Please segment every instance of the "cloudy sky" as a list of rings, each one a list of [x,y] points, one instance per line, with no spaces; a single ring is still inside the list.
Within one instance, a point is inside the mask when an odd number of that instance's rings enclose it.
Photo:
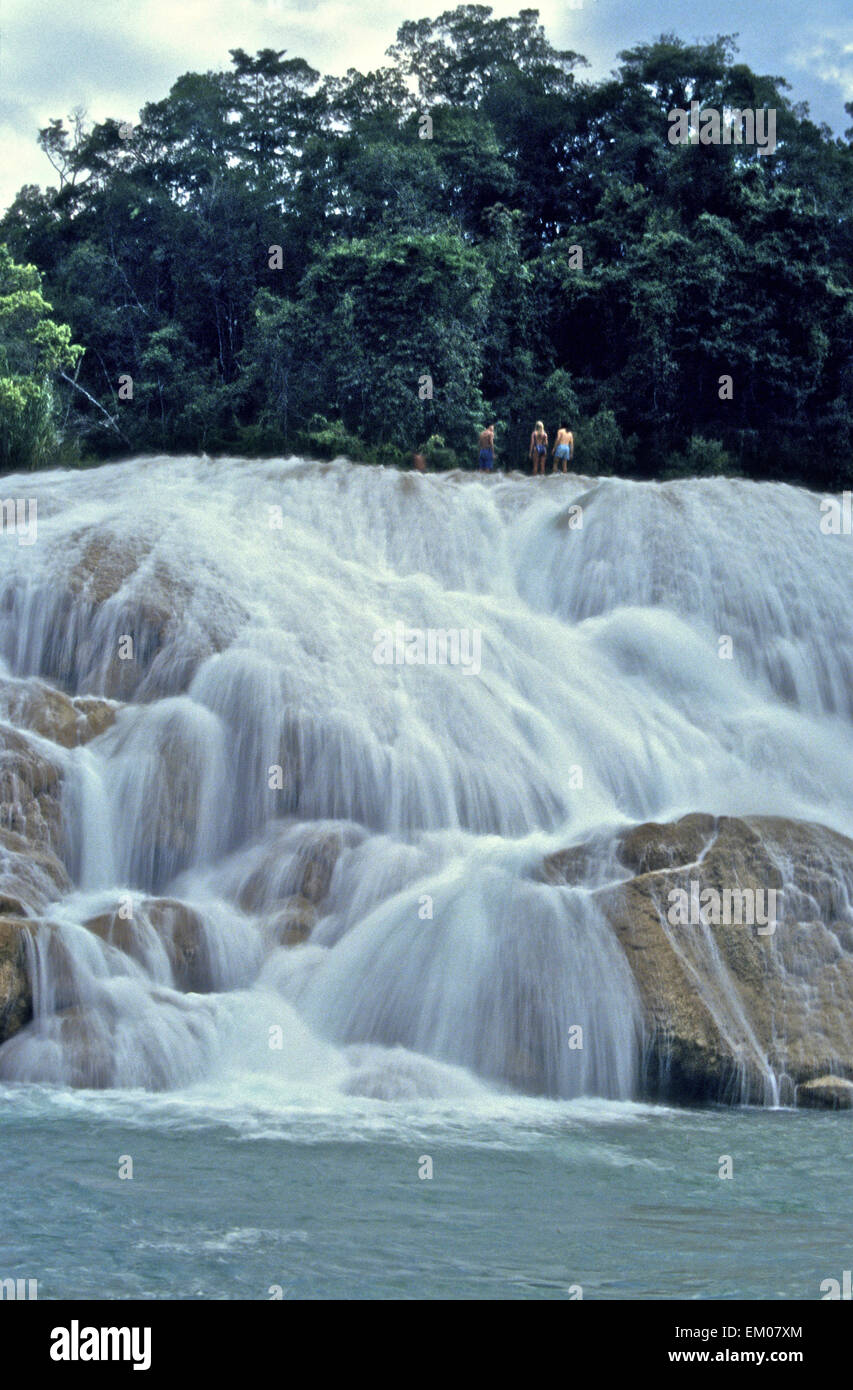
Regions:
[[[23,182],[50,183],[54,174],[34,142],[38,127],[82,104],[95,120],[109,116],[133,120],[144,101],[161,98],[181,72],[227,67],[229,48],[273,47],[304,58],[323,72],[343,73],[349,67],[376,68],[402,20],[436,15],[453,5],[443,0],[133,0],[122,6],[114,0],[80,0],[64,5],[51,0],[0,0],[0,207],[6,206]],[[839,134],[851,123],[843,108],[853,97],[853,4],[848,0],[630,0],[544,0],[538,7],[550,39],[559,46],[574,48],[591,60],[590,76],[608,74],[620,49],[671,30],[688,40],[738,32],[742,58],[757,71],[787,76],[793,100],[809,102],[814,119],[825,121]],[[535,0],[494,1],[493,12],[506,15],[535,5]]]

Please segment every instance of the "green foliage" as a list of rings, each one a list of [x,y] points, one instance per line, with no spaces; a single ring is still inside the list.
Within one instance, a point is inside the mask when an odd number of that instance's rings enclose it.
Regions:
[[[432,19],[406,20],[379,71],[323,78],[301,59],[277,50],[233,51],[227,71],[184,74],[164,99],[146,104],[130,134],[115,121],[51,120],[38,137],[59,178],[59,190],[22,189],[0,226],[9,251],[0,263],[0,466],[34,466],[55,454],[54,411],[87,455],[133,449],[340,453],[369,462],[404,463],[422,439],[432,468],[473,467],[481,426],[498,416],[500,465],[525,467],[531,428],[542,417],[551,436],[563,417],[576,432],[577,466],[587,472],[734,471],[828,487],[850,485],[853,431],[853,144],[833,137],[788,100],[785,83],[742,64],[731,35],[691,44],[670,33],[624,51],[617,74],[595,83],[576,80],[585,59],[551,45],[534,10],[497,18],[487,6],[460,5]],[[746,146],[670,146],[666,113],[695,99],[706,105],[776,109],[778,152],[764,157]],[[134,379],[132,402],[116,395],[123,373]],[[735,380],[732,400],[719,397],[723,374]]]
[[[690,439],[685,452],[670,454],[666,460],[662,473],[663,477],[674,478],[737,474],[739,470],[734,467],[731,459],[720,441],[707,439],[694,435]]]
[[[46,462],[56,441],[53,408],[53,398],[50,385],[25,376],[1,376],[0,381],[0,467],[4,471],[14,471],[37,468]]]
[[[569,373],[561,368],[556,368],[546,379],[539,389],[533,394],[530,403],[531,427],[536,418],[542,418],[552,438],[561,422],[565,420],[570,425],[579,418],[580,410],[576,392]]]
[[[310,456],[323,459],[331,459],[338,456],[345,456],[356,461],[368,461],[369,455],[362,441],[355,436],[349,433],[341,420],[328,421],[322,414],[315,414],[298,438],[302,450]]]
[[[429,466],[436,471],[449,471],[460,467],[460,461],[455,451],[447,446],[443,436],[433,433],[419,451],[425,454]]]
[[[32,469],[44,464],[59,442],[54,417],[53,374],[76,364],[84,349],[71,343],[71,328],[50,318],[52,305],[43,297],[41,276],[36,266],[16,264],[6,246],[0,244],[0,470]]]
[[[300,291],[301,315],[298,331],[300,393],[306,397],[309,384],[318,400],[339,413],[348,431],[366,440],[410,450],[415,440],[435,431],[460,444],[475,429],[484,405],[478,385],[481,368],[483,313],[489,278],[478,253],[453,235],[405,233],[334,245],[309,269]]]
[[[625,438],[613,412],[609,410],[603,410],[591,418],[582,420],[573,431],[575,442],[573,466],[582,473],[592,475],[615,474],[630,474],[635,471],[637,442],[636,436]]]

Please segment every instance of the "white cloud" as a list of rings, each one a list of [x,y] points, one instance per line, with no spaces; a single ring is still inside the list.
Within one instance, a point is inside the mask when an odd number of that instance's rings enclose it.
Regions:
[[[840,89],[846,102],[853,99],[853,42],[845,43],[839,38],[825,37],[814,45],[808,55],[809,64],[816,76]]]

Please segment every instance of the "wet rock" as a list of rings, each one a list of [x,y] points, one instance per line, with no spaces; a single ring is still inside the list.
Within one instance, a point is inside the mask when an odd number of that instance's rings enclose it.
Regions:
[[[23,1079],[55,1085],[103,1089],[117,1084],[117,1058],[120,1046],[116,1036],[116,1017],[102,1006],[97,1010],[74,1004],[31,1023],[14,1034],[0,1051],[0,1078],[11,1080]]]
[[[60,1011],[50,1023],[50,1030],[62,1050],[64,1079],[66,1084],[79,1088],[104,1089],[115,1085],[115,1045],[110,1021],[101,1013],[76,1007]]]
[[[36,844],[13,831],[0,830],[0,913],[9,916],[38,917],[48,905],[71,890],[71,882],[61,861],[49,848]]]
[[[0,724],[0,912],[37,916],[47,903],[69,891],[72,886],[63,865],[68,853],[63,822],[61,797],[65,755],[44,740],[48,738],[65,748],[97,736],[115,719],[115,707],[102,700],[71,700],[41,683],[0,681],[0,702],[16,719],[30,723],[31,731]]]
[[[202,919],[192,908],[180,901],[162,898],[143,902],[143,909],[164,943],[171,962],[177,987],[185,991],[204,992],[212,989],[209,952]]]
[[[0,679],[0,708],[4,717],[16,725],[20,725],[66,747],[71,747],[77,741],[76,734],[78,715],[69,698],[39,681],[22,682]]]
[[[804,1107],[815,1108],[842,1109],[853,1108],[853,1082],[835,1076],[823,1076],[804,1083],[797,1088],[796,1097],[797,1104]]]
[[[607,851],[626,875],[624,882],[595,890],[595,899],[620,941],[642,997],[648,1039],[645,1084],[647,1093],[683,1101],[762,1101],[770,1098],[773,1073],[789,1090],[830,1074],[853,1079],[853,842],[819,825],[771,817],[730,818],[692,815],[670,825],[646,824],[620,833]],[[727,892],[736,896],[720,924],[671,920],[673,889],[689,895],[692,882],[698,884],[697,897],[712,888],[723,903]],[[551,882],[575,882],[589,847],[577,846],[546,861],[544,876]],[[752,925],[738,923],[736,904],[746,890],[762,908]],[[771,905],[770,890],[777,896],[775,930],[757,921]]]
[[[61,764],[49,756],[43,744],[39,744],[26,733],[0,725],[0,828],[22,836],[33,845],[61,851],[62,839],[60,804]]]
[[[265,930],[270,939],[278,946],[290,947],[301,944],[307,941],[318,918],[317,908],[302,895],[295,895],[286,901],[282,909],[265,923]]]
[[[693,813],[670,825],[647,823],[630,829],[619,838],[618,854],[622,863],[639,875],[676,866],[687,865],[697,860],[714,834],[715,824],[714,817]]]
[[[0,1045],[19,1032],[33,1017],[33,975],[50,983],[43,984],[40,1008],[44,1013],[58,1012],[79,1003],[73,957],[60,931],[53,923],[40,919],[0,917]]]
[[[265,907],[272,905],[267,900],[269,896],[267,875],[262,868],[254,869],[244,880],[237,896],[237,901],[240,908],[247,913],[257,913]]]
[[[14,724],[25,728],[66,748],[86,743],[101,733],[114,722],[118,708],[116,703],[92,696],[71,697],[43,682],[35,679],[24,681],[0,678],[0,714]]]
[[[311,903],[316,904],[322,901],[328,893],[334,869],[342,847],[340,835],[334,831],[318,838],[309,848],[306,855],[299,889],[301,896]]]
[[[202,661],[229,646],[247,613],[213,576],[202,575],[193,583],[156,553],[154,542],[142,537],[114,536],[99,528],[80,531],[69,539],[81,546],[66,580],[60,606],[67,610],[69,630],[73,629],[73,647],[63,654],[59,678],[117,700],[148,700],[185,691]],[[119,652],[119,637],[132,638],[132,659],[123,659]],[[204,591],[203,602],[194,606],[196,591]]]
[[[62,774],[60,762],[51,758],[44,747],[26,734],[7,726],[0,726],[0,827],[22,835],[34,844],[56,846],[61,843],[60,787]]]
[[[140,938],[138,927],[134,920],[120,915],[117,910],[102,913],[85,921],[82,925],[104,942],[141,963],[145,961],[145,954]]]
[[[85,992],[85,984],[81,992],[81,981],[74,950],[69,944],[63,931],[48,920],[32,923],[31,930],[34,945],[33,949],[40,959],[39,977],[42,981],[40,1008],[44,1013],[55,1013],[81,1004],[81,993]]]
[[[145,966],[151,955],[145,932],[153,931],[165,950],[171,967],[175,987],[186,992],[205,993],[212,989],[210,958],[203,921],[197,912],[184,902],[165,898],[144,898],[134,906],[132,918],[121,914],[119,909],[89,919],[82,924],[101,939]]]
[[[69,538],[71,544],[82,541],[82,546],[67,579],[68,588],[74,595],[83,597],[95,605],[100,605],[117,594],[151,551],[152,545],[148,539],[140,536],[118,538],[99,528],[86,528],[75,533]]]
[[[17,1032],[32,1018],[32,992],[27,961],[26,941],[26,927],[18,920],[0,917],[0,1045]]]
[[[123,865],[124,876],[155,895],[198,857],[205,836],[226,792],[223,777],[221,730],[215,714],[186,700],[164,700],[152,706],[137,705],[122,711],[114,726],[104,734],[100,753],[113,767],[112,799],[132,847]]]
[[[308,834],[294,851],[294,826],[288,825],[270,839],[260,860],[241,885],[237,901],[244,911],[256,913],[286,904],[296,895],[315,907],[324,901],[328,894],[335,867],[343,846],[343,835],[337,831],[319,831],[315,834]]]
[[[75,696],[71,701],[78,716],[77,731],[77,743],[84,744],[101,735],[114,723],[120,707],[117,702],[94,696]]]

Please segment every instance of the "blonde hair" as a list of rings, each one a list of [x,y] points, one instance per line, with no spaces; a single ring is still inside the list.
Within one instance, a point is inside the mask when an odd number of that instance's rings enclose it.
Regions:
[[[542,421],[538,420],[535,426],[535,430],[538,432],[544,432],[544,426]]]

